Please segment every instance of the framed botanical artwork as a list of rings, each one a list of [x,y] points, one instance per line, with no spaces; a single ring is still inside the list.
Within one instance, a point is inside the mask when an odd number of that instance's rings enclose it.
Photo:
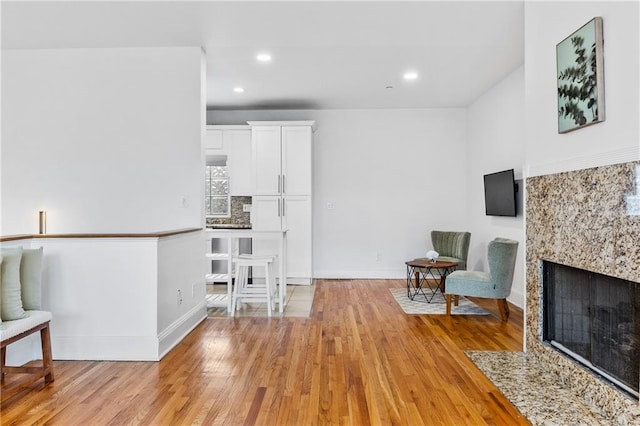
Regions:
[[[604,98],[603,32],[602,18],[596,17],[556,45],[558,109],[558,133],[565,133],[589,125],[604,121],[605,117]]]

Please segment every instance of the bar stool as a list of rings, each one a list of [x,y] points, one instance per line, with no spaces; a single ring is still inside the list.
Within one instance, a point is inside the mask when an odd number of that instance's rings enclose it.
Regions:
[[[274,300],[276,287],[274,262],[278,256],[272,255],[250,255],[246,254],[234,257],[233,262],[236,272],[236,278],[232,296],[231,307],[231,316],[234,316],[237,304],[241,301],[257,301],[262,302],[266,301],[267,305],[267,314],[270,317],[275,306]],[[253,283],[249,284],[248,279],[250,267],[254,268],[259,267],[263,267],[265,271],[265,283],[261,284]]]

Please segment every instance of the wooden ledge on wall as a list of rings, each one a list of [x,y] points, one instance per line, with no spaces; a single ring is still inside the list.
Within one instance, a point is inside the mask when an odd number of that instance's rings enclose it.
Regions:
[[[94,233],[72,234],[24,234],[0,237],[0,242],[5,242],[27,239],[58,238],[75,238],[79,239],[84,238],[160,238],[183,234],[201,231],[204,229],[202,228],[183,228],[183,229],[146,233]]]

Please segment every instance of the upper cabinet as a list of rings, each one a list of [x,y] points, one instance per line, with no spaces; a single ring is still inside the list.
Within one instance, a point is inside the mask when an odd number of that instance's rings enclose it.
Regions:
[[[260,122],[249,122],[252,130],[252,151],[253,175],[252,179],[253,195],[311,195],[312,175],[311,163],[312,147],[312,122],[283,122],[279,124]]]
[[[312,185],[312,169],[311,165],[312,151],[312,130],[311,126],[283,126],[281,130],[282,144],[282,172],[283,176],[282,191],[284,195],[311,195]]]
[[[204,143],[204,147],[205,151],[214,150],[221,150],[224,148],[223,137],[223,130],[219,129],[213,129],[214,126],[207,126],[207,130],[205,134]]]
[[[234,196],[247,196],[251,195],[252,188],[251,181],[251,131],[247,129],[245,130],[232,130],[225,133],[225,141],[229,142],[227,150],[228,159],[227,163],[230,179],[230,193]]]
[[[281,130],[280,126],[260,126],[252,126],[252,182],[253,188],[252,195],[280,195],[282,182],[281,155],[282,151],[281,146]]]
[[[251,130],[249,126],[225,126],[211,125],[207,127],[204,143],[205,156],[218,155],[227,155],[227,169],[229,177],[230,195],[237,196],[247,196],[252,194],[251,171]]]

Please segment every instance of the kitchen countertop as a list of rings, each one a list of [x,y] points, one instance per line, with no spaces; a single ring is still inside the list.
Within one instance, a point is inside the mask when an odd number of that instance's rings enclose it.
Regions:
[[[208,224],[207,223],[206,228],[211,229],[250,229],[252,228],[251,224]]]

